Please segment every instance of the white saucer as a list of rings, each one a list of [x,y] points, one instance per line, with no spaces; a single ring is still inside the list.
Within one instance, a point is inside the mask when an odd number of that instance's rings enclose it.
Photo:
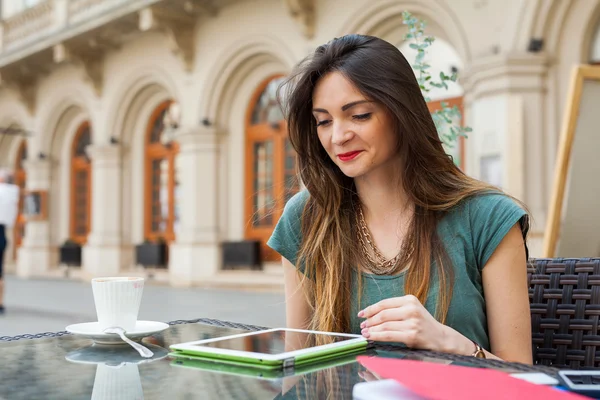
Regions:
[[[132,364],[139,364],[151,362],[165,358],[168,354],[168,350],[160,346],[144,343],[144,346],[151,350],[155,354],[150,358],[143,358],[136,350],[129,346],[109,346],[96,344],[83,348],[77,349],[68,353],[65,358],[70,362],[82,364],[95,364],[93,365],[103,364],[114,367],[117,367],[127,363]]]
[[[88,338],[99,344],[125,344],[117,334],[108,334],[104,333],[100,330],[98,322],[95,322],[82,323],[70,325],[65,328],[66,331],[72,334]],[[145,337],[158,333],[166,329],[170,326],[165,323],[153,321],[137,321],[134,330],[126,332],[126,336],[132,340],[138,341]]]

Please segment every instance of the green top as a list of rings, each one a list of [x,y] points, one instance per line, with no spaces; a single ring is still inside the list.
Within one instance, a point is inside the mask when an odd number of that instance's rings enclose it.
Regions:
[[[511,228],[525,216],[526,212],[507,196],[499,193],[491,193],[470,197],[448,212],[438,223],[438,233],[452,262],[455,274],[453,295],[447,316],[446,324],[470,339],[476,341],[485,349],[490,350],[481,272],[494,251]],[[309,194],[306,190],[297,194],[288,201],[283,214],[267,244],[295,266],[301,242],[301,216]],[[392,276],[381,276],[361,272],[363,279],[363,290],[360,307],[358,303],[357,289],[357,271],[355,268],[351,312],[351,333],[360,334],[360,320],[356,315],[361,309],[387,298],[404,296],[404,273]],[[433,316],[437,302],[439,283],[433,274],[432,280],[425,307]]]

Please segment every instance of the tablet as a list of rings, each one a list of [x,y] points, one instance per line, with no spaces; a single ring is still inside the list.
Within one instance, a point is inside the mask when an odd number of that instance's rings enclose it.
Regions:
[[[363,336],[350,334],[321,332],[283,328],[266,330],[171,345],[172,356],[185,355],[199,356],[205,359],[244,365],[267,369],[288,368],[319,361],[327,360],[342,355],[346,355],[350,352],[358,352],[367,348],[368,342]],[[286,351],[286,340],[296,350]],[[328,344],[316,345],[323,342]]]
[[[199,356],[187,355],[180,353],[176,354],[170,353],[174,358],[170,365],[174,367],[193,369],[209,372],[236,376],[241,377],[248,377],[271,381],[278,380],[288,377],[293,376],[303,375],[317,371],[354,363],[356,363],[356,356],[365,352],[355,350],[345,355],[341,354],[331,359],[307,364],[299,365],[294,368],[286,368],[274,369],[256,368],[245,363],[227,362],[221,362],[217,360],[205,358]]]

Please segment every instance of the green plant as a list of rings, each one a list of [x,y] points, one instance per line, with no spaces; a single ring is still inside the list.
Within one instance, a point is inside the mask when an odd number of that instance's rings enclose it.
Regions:
[[[442,70],[439,75],[439,79],[431,77],[430,70],[431,66],[425,62],[426,49],[430,47],[435,40],[433,36],[426,36],[424,31],[426,26],[425,21],[417,19],[410,13],[405,11],[403,14],[403,24],[408,26],[408,31],[404,39],[414,41],[408,45],[418,53],[412,66],[424,97],[427,102],[430,102],[429,92],[434,88],[443,88],[447,90],[449,82],[456,82],[457,78],[456,72],[450,76],[446,75]],[[432,116],[441,140],[447,147],[453,147],[460,136],[467,137],[467,133],[472,131],[471,127],[463,126],[460,123],[456,124],[455,121],[462,121],[461,112],[457,106],[449,107],[448,103],[441,101],[441,109],[432,112]]]

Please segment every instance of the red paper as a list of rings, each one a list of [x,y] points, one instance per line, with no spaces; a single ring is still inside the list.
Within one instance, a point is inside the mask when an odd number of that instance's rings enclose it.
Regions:
[[[571,400],[582,400],[588,398],[575,394],[557,390],[552,388],[527,382],[513,377],[504,372],[488,369],[464,367],[418,361],[377,357],[359,356],[358,361],[369,370],[386,379],[393,379],[420,396],[435,400],[478,400],[482,399],[493,400],[501,399],[512,400],[518,399]]]

